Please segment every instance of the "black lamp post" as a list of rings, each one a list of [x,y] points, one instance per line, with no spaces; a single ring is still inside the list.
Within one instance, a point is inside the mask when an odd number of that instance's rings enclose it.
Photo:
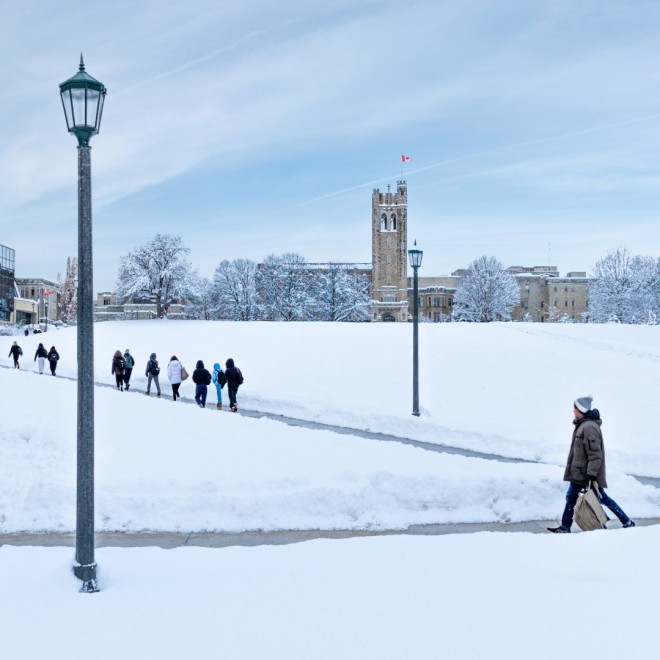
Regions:
[[[77,303],[77,355],[78,369],[77,392],[77,499],[76,522],[76,564],[73,571],[82,582],[81,592],[98,592],[94,554],[94,375],[93,352],[93,296],[91,174],[91,148],[88,141],[99,131],[106,90],[104,85],[87,74],[81,54],[79,72],[59,86],[68,130],[78,138],[78,280]]]
[[[415,249],[408,250],[409,261],[414,273],[414,288],[413,293],[414,297],[413,312],[413,409],[412,414],[416,416],[420,416],[419,407],[419,379],[418,356],[418,311],[419,307],[418,284],[418,270],[422,263],[423,251],[416,249],[416,239],[414,243]]]

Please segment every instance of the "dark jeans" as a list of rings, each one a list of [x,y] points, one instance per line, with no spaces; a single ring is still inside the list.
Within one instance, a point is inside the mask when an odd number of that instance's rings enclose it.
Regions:
[[[235,389],[231,387],[229,385],[227,386],[229,399],[230,407],[234,406],[237,402],[236,400],[237,388]]]
[[[208,389],[206,384],[197,384],[196,387],[195,399],[197,403],[205,407],[206,400],[207,396],[207,391]]]
[[[130,380],[132,372],[132,368],[126,368],[124,372],[123,379],[124,384],[129,385]]]
[[[175,400],[180,397],[179,391],[180,383],[173,383],[172,386],[173,400]]]
[[[52,374],[55,375],[57,364],[57,360],[49,360],[49,364],[50,368]]]
[[[571,482],[566,493],[566,503],[562,518],[562,527],[570,530],[573,520],[573,513],[580,491],[585,487]],[[609,508],[620,521],[624,525],[628,523],[630,519],[614,500],[607,495],[604,489],[600,489],[600,500],[601,504]]]
[[[115,375],[116,379],[116,385],[118,389],[123,389],[123,374],[116,373]]]

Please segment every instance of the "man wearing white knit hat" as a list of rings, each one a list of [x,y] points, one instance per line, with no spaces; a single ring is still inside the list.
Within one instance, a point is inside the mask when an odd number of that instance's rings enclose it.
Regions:
[[[605,454],[601,426],[602,422],[598,409],[592,409],[593,396],[588,395],[576,399],[573,406],[574,418],[573,423],[575,427],[564,476],[564,480],[569,482],[561,526],[547,529],[554,533],[570,533],[573,520],[573,513],[580,491],[590,486],[593,481],[600,491],[599,501],[615,514],[624,528],[634,527],[635,523],[627,516],[614,500],[607,495],[603,489],[607,487],[605,467]]]

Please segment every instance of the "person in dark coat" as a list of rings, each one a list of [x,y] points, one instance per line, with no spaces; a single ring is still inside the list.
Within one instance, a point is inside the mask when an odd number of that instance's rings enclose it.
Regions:
[[[128,349],[126,349],[123,356],[125,365],[123,380],[126,392],[130,387],[130,380],[133,368],[134,368],[134,360]]]
[[[159,383],[159,377],[160,369],[158,363],[156,354],[152,353],[146,367],[145,375],[148,379],[147,389],[145,393],[146,395],[150,395],[151,382],[154,381],[157,388],[157,397],[161,397],[161,391]]]
[[[196,368],[192,375],[192,380],[196,385],[195,400],[200,407],[204,408],[206,402],[208,387],[212,380],[211,375],[207,369],[205,369],[203,361],[199,360],[196,364]]]
[[[229,358],[226,362],[226,367],[225,374],[230,406],[230,410],[233,412],[237,412],[237,402],[236,397],[238,388],[243,382],[243,377],[239,368],[235,366],[233,358]]]
[[[9,352],[8,357],[13,357],[14,363],[14,368],[19,369],[20,367],[19,361],[19,357],[23,355],[22,348],[18,345],[17,341],[14,341],[12,346]]]
[[[624,528],[635,527],[634,523],[619,506],[604,490],[607,486],[606,478],[604,445],[601,429],[602,422],[599,411],[592,408],[593,397],[589,395],[575,400],[573,408],[574,416],[573,423],[575,427],[564,476],[564,480],[569,482],[561,526],[546,529],[554,533],[570,533],[573,520],[573,513],[580,491],[591,487],[591,483],[596,484],[600,502],[614,513]]]
[[[52,375],[55,376],[56,372],[57,365],[60,358],[59,353],[53,345],[48,353],[47,357],[49,361],[50,370]]]
[[[43,375],[45,361],[47,357],[48,353],[43,345],[43,343],[39,343],[35,353],[34,361],[38,360],[39,375]]]
[[[125,369],[125,361],[120,350],[119,349],[114,352],[112,363],[112,369],[111,373],[115,376],[117,389],[123,392],[124,377]]]

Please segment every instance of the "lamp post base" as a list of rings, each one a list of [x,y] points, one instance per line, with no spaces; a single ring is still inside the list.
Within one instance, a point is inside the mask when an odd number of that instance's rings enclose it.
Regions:
[[[81,565],[75,565],[73,568],[74,575],[83,582],[80,591],[81,593],[94,593],[99,591],[96,575],[96,571],[97,565],[95,564]]]
[[[420,416],[420,412],[414,412],[411,414],[418,417]]]

